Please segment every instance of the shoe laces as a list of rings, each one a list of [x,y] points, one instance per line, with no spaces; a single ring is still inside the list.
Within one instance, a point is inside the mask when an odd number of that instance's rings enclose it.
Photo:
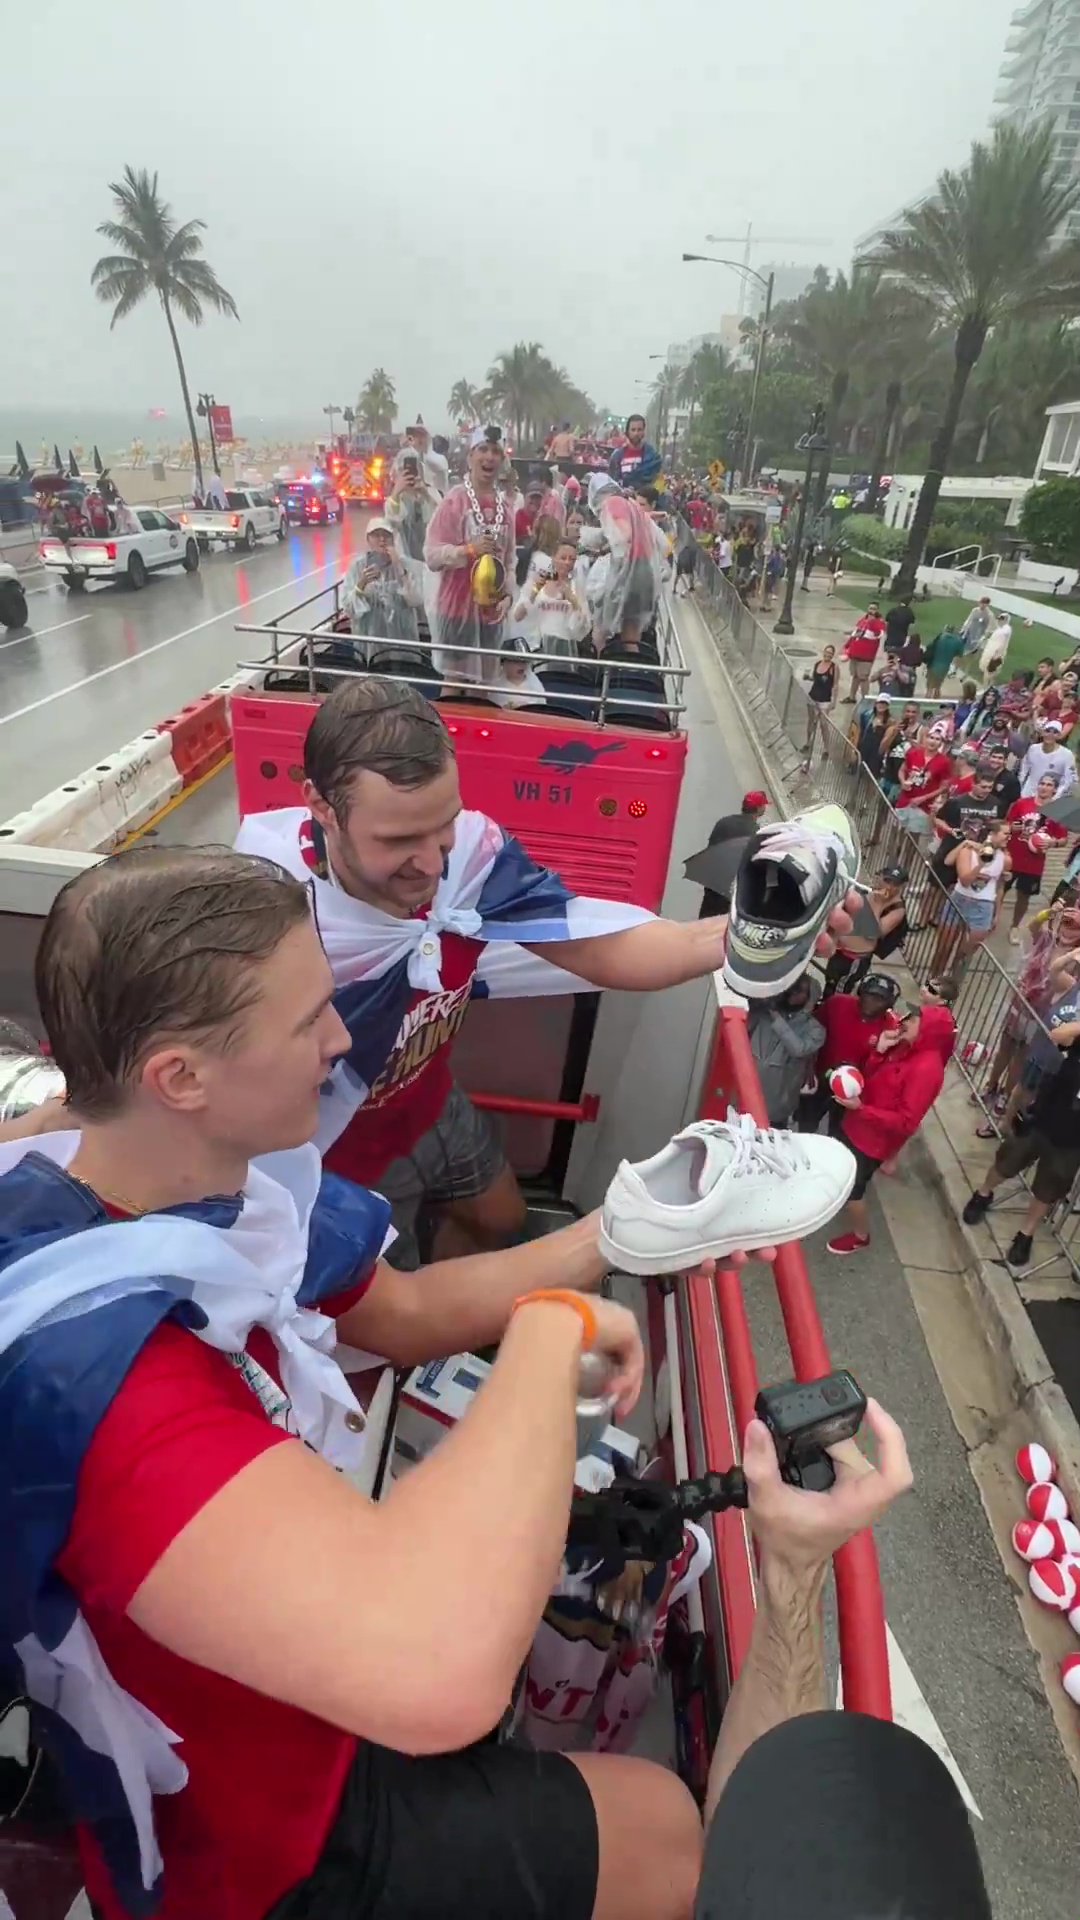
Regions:
[[[785,1179],[810,1169],[810,1160],[798,1135],[787,1130],[758,1126],[750,1115],[730,1109],[725,1121],[707,1120],[696,1123],[695,1131],[698,1135],[721,1139],[732,1148],[732,1156],[727,1169],[735,1177],[764,1171]]]
[[[839,834],[826,828],[809,825],[793,820],[774,824],[765,828],[762,836],[768,838],[758,857],[773,860],[781,859],[790,854],[799,856],[806,865],[815,867],[819,875],[824,873],[829,852],[834,852],[838,862],[846,860],[849,850]]]

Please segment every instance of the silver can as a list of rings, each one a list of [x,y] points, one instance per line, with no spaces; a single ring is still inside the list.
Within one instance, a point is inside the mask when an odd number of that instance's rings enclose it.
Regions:
[[[577,1423],[576,1459],[581,1460],[588,1455],[609,1424],[614,1407],[614,1396],[603,1391],[610,1379],[610,1368],[606,1358],[586,1350],[581,1354],[579,1365],[578,1398],[576,1407]]]

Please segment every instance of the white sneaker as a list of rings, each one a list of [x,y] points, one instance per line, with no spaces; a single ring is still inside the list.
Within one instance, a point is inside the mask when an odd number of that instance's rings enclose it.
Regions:
[[[599,1237],[601,1251],[618,1269],[641,1276],[684,1271],[707,1259],[800,1239],[829,1222],[846,1202],[856,1178],[856,1161],[846,1144],[827,1136],[758,1128],[748,1115],[731,1113],[727,1122],[699,1121],[686,1128],[654,1157],[638,1163],[621,1162],[604,1199]]]

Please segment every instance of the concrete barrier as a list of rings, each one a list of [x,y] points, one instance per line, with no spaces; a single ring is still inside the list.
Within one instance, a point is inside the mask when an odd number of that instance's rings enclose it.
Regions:
[[[184,788],[193,785],[226,759],[230,750],[231,736],[226,694],[222,691],[214,690],[187,705],[159,724],[157,732],[170,737],[172,758]]]
[[[145,733],[85,771],[77,779],[43,797],[33,807],[0,825],[0,838],[3,842],[93,852],[108,852],[122,843],[182,789],[183,781],[173,759],[171,735],[155,731]]]

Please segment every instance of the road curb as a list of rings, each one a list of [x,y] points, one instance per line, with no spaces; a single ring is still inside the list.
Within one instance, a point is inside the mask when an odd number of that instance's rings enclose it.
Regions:
[[[1066,1400],[1012,1277],[1004,1263],[987,1258],[980,1230],[967,1228],[960,1215],[972,1188],[940,1117],[932,1112],[905,1153],[917,1156],[944,1207],[963,1253],[965,1286],[988,1343],[1011,1388],[1017,1408],[1030,1421],[1030,1438],[1041,1442],[1058,1462],[1058,1479],[1073,1515],[1080,1515],[1080,1424]],[[745,664],[735,661],[725,632],[702,606],[703,623],[716,644],[715,660],[778,811],[789,816],[796,808],[789,788],[799,778],[799,761],[766,694]]]

